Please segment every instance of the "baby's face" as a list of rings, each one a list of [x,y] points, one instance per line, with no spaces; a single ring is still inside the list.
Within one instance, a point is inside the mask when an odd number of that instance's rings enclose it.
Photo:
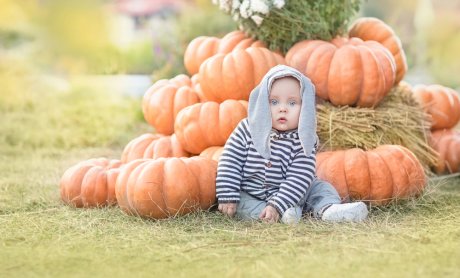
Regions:
[[[279,131],[285,131],[298,128],[299,119],[301,108],[300,85],[299,81],[292,77],[284,77],[274,81],[269,96],[269,102],[272,119],[272,128],[273,128]]]

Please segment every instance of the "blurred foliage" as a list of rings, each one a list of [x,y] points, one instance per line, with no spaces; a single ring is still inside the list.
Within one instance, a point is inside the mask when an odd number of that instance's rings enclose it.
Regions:
[[[457,12],[448,12],[437,14],[436,19],[436,26],[432,26],[428,32],[427,58],[428,68],[438,82],[446,86],[456,88],[460,87],[460,19]]]
[[[190,41],[199,36],[213,36],[222,37],[227,33],[237,29],[237,25],[229,16],[224,16],[223,12],[219,10],[217,6],[209,5],[210,6],[199,7],[189,7],[183,11],[177,19],[176,30],[175,32],[182,44],[188,44]]]
[[[188,43],[195,38],[201,36],[213,36],[222,37],[227,33],[236,29],[236,24],[228,17],[223,15],[221,11],[216,7],[204,1],[198,2],[196,7],[190,6],[186,8],[175,18],[171,18],[164,24],[164,28],[155,32],[154,37],[154,64],[153,79],[157,80],[165,78],[171,78],[179,74],[186,72],[183,62],[183,56]]]

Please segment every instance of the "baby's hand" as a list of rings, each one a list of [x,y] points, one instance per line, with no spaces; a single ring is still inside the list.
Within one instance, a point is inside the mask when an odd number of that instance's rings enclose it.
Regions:
[[[224,214],[225,215],[230,217],[234,217],[236,213],[237,204],[235,203],[222,203],[218,205],[218,210]]]
[[[274,207],[267,205],[264,209],[259,216],[259,218],[265,222],[270,223],[275,223],[279,221],[279,217],[280,217],[278,212]]]

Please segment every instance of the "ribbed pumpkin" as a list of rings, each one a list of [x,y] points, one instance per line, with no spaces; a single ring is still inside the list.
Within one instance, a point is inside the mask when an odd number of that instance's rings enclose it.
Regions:
[[[247,101],[227,100],[220,104],[215,102],[208,102],[195,104],[180,111],[176,118],[175,125],[175,133],[178,140],[185,150],[193,154],[199,154],[208,147],[215,146],[223,146],[232,132],[239,122],[247,116]]]
[[[190,87],[192,84],[190,78],[184,75],[181,75],[169,81],[161,80],[150,87],[144,95],[142,103],[142,108],[145,120],[159,132],[166,135],[171,135],[174,131],[174,121],[177,114],[180,110],[186,107],[199,102],[199,95]]]
[[[105,158],[99,158],[83,161],[67,169],[60,180],[60,191],[61,199],[67,204],[76,207],[96,207],[116,204],[115,189],[115,184],[119,171],[118,167],[122,164],[119,160],[109,160]]]
[[[253,39],[248,37],[241,31],[234,31],[227,34],[221,39],[214,37],[208,37],[204,36],[198,37],[191,41],[187,47],[184,56],[184,64],[188,72],[192,75],[198,72],[201,65],[206,59],[215,55],[216,54],[227,54],[234,50],[245,49],[249,47],[264,47],[265,45],[260,41],[256,41]]]
[[[458,131],[450,130],[437,130],[432,133],[430,140],[430,144],[439,154],[438,158],[438,162],[434,169],[437,174],[452,173],[460,172],[460,134]]]
[[[328,100],[335,105],[345,105],[365,107],[375,107],[387,94],[393,85],[395,78],[395,65],[394,58],[388,50],[379,43],[372,41],[363,41],[358,38],[337,38],[329,42],[318,40],[305,40],[294,45],[288,52],[286,56],[287,63],[305,74],[315,85],[317,95],[323,99]]]
[[[122,163],[126,163],[136,159],[154,159],[162,157],[188,157],[191,155],[183,149],[181,145],[178,141],[176,135],[174,134],[170,136],[165,136],[157,134],[144,134],[129,142],[124,149],[122,155],[121,159]]]
[[[184,63],[186,70],[187,68],[188,73],[192,75],[198,72],[201,64],[208,58],[216,54],[219,44],[220,39],[215,37],[201,36],[192,40],[188,45],[185,51],[184,56]]]
[[[317,158],[317,173],[318,177],[331,183],[337,190],[342,199],[362,200],[367,201],[373,204],[386,204],[392,200],[404,199],[410,197],[419,195],[423,190],[426,184],[427,180],[423,167],[413,153],[404,147],[397,145],[382,145],[374,149],[367,152],[357,148],[345,150],[318,153]]]
[[[251,47],[265,47],[265,44],[261,41],[257,41],[252,38],[248,37],[244,32],[240,31],[233,31],[224,36],[219,43],[219,46],[217,52],[219,54],[226,54],[236,50],[242,50]]]
[[[280,64],[285,64],[284,58],[280,55],[262,47],[250,47],[244,50],[236,50],[228,54],[218,54],[206,60],[200,68],[199,75],[201,89],[206,101],[211,101],[222,102],[227,99],[248,100],[251,92],[258,84],[266,73],[274,66]]]
[[[356,20],[352,25],[349,31],[349,37],[357,37],[365,41],[371,40],[379,42],[391,52],[395,60],[396,68],[396,73],[395,84],[399,83],[403,78],[408,68],[406,60],[406,56],[400,39],[391,27],[379,19],[371,17],[364,17]]]
[[[212,160],[199,157],[193,157],[191,158],[163,158],[147,160],[134,160],[122,167],[116,184],[116,194],[119,206],[128,214],[157,219],[183,215],[201,209],[208,209],[215,201],[215,183],[217,167],[217,163]]]
[[[421,104],[425,108],[426,112],[432,116],[432,130],[439,129],[448,129],[453,127],[460,121],[460,96],[456,91],[450,88],[434,84],[436,85],[417,85],[413,87],[413,92],[415,97]]]
[[[200,156],[203,157],[214,160],[218,162],[223,151],[224,147],[220,146],[213,146],[206,149],[200,153]]]

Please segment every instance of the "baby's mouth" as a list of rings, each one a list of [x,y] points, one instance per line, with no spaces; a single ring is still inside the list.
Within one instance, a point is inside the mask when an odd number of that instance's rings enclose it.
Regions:
[[[284,123],[288,120],[284,117],[280,117],[278,120],[278,122],[283,123]]]

